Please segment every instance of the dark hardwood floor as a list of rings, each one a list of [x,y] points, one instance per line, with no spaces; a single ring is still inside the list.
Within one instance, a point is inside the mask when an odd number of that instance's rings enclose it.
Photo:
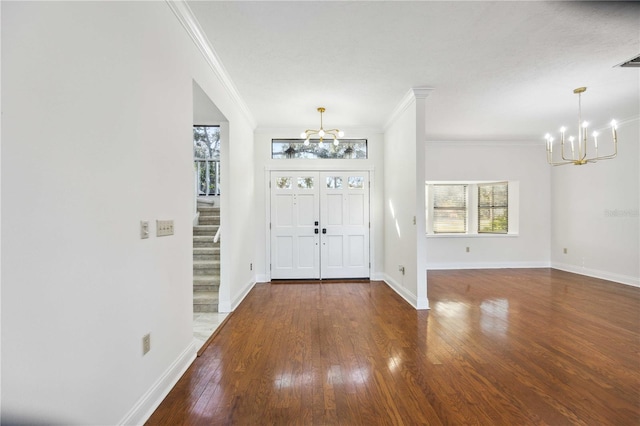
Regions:
[[[432,271],[428,274],[429,311],[416,311],[382,282],[333,284],[258,284],[251,292],[150,418],[149,425],[421,425],[640,425],[640,289],[550,269],[505,269],[497,270]]]

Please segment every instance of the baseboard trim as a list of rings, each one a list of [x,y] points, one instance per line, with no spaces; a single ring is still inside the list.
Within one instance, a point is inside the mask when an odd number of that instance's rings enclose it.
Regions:
[[[236,309],[238,305],[242,302],[249,292],[255,285],[257,281],[250,280],[241,290],[237,297],[232,301],[228,302],[224,302],[220,301],[219,306],[219,312],[225,313],[232,312]]]
[[[117,423],[120,425],[140,425],[146,422],[196,358],[196,348],[193,340],[187,347],[176,359],[162,375],[147,391],[136,403],[128,413]]]
[[[512,268],[516,269],[523,268],[548,268],[552,267],[551,262],[541,262],[534,261],[530,262],[485,262],[463,263],[443,263],[427,264],[427,270],[445,270],[468,269],[503,269]]]
[[[376,273],[371,273],[370,280],[373,281],[385,281],[385,274],[383,273],[378,272]]]
[[[428,309],[428,303],[427,299],[418,301],[417,297],[399,284],[392,277],[384,273],[380,275],[384,276],[383,277],[383,281],[401,297],[417,310],[422,309]]]
[[[605,280],[636,287],[640,287],[640,278],[636,277],[618,274],[600,270],[579,267],[574,265],[553,262],[551,265],[552,268],[562,270],[564,271],[592,277]]]

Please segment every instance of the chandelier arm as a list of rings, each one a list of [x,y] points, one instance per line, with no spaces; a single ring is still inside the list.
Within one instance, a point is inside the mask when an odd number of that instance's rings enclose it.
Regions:
[[[570,161],[565,161],[567,162],[561,162],[549,163],[550,165],[555,166],[561,166],[570,164],[574,164],[574,163]]]
[[[593,160],[595,161],[600,160],[611,159],[616,157],[617,155],[617,151],[612,154],[609,155],[596,157],[587,160]]]
[[[571,164],[574,164],[574,160],[565,158],[564,155],[564,142],[561,146],[562,154],[562,161],[553,162],[553,154],[551,150],[547,149],[547,160],[549,165],[555,166],[559,166]]]
[[[564,137],[561,144],[561,156],[562,160],[563,160],[570,163],[573,162],[573,158],[566,158],[565,155],[565,144]]]

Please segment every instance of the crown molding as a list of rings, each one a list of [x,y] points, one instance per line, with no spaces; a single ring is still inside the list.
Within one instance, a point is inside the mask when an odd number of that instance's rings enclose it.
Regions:
[[[384,126],[382,130],[386,131],[413,102],[418,99],[426,99],[429,95],[434,89],[432,88],[411,88],[405,95],[393,111]]]
[[[515,139],[503,140],[499,139],[491,140],[449,140],[437,139],[431,140],[429,139],[425,140],[426,146],[449,146],[451,147],[460,146],[489,147],[502,147],[525,146],[542,146],[546,143],[544,140],[519,140]]]
[[[182,0],[166,0],[166,2],[174,14],[185,29],[206,61],[233,101],[238,107],[249,123],[253,130],[256,126],[256,122],[251,112],[239,93],[230,77],[197,20],[186,1]]]

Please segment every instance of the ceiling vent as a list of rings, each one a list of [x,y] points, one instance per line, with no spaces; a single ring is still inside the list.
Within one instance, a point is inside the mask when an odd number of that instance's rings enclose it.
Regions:
[[[619,67],[640,67],[640,55],[633,58],[618,65],[616,66]]]

